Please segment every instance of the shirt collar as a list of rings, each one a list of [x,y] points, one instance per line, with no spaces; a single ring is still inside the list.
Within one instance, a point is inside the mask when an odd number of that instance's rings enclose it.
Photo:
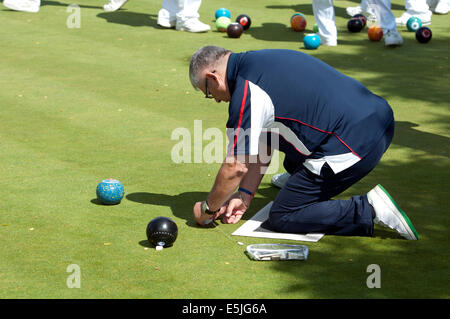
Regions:
[[[228,60],[227,69],[226,74],[228,87],[231,95],[233,94],[235,87],[236,81],[238,74],[238,63],[240,54],[232,53],[231,53]]]

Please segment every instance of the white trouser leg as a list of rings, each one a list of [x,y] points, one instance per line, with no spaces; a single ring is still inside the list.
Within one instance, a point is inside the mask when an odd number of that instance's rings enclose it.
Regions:
[[[318,26],[319,31],[318,33],[322,41],[322,43],[330,45],[337,45],[337,30],[335,22],[335,15],[333,3],[333,0],[312,0],[312,6],[315,20]]]
[[[427,0],[405,0],[405,8],[407,13],[413,15],[417,14],[421,14],[430,15],[431,11],[429,10],[429,6],[427,2]]]
[[[170,21],[176,21],[176,15],[178,11],[178,7],[177,0],[164,0],[162,4],[162,8],[160,10],[158,14],[158,18]]]
[[[396,29],[396,25],[395,18],[391,10],[391,4],[390,0],[367,0],[367,5],[371,7],[375,13],[378,22],[383,31],[391,30]]]
[[[367,2],[366,0],[362,0],[360,5],[363,12],[367,12]]]
[[[176,15],[177,17],[177,21],[182,20],[180,21],[185,21],[192,18],[197,18],[198,20],[199,16],[198,11],[201,5],[201,0],[177,0],[177,11]]]
[[[431,9],[432,7],[433,12],[440,14],[447,14],[449,10],[450,4],[450,0],[435,0],[433,1],[427,1],[430,8]]]

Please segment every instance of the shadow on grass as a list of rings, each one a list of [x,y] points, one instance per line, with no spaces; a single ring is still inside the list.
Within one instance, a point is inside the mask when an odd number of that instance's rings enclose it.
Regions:
[[[41,6],[48,6],[46,5],[53,6],[60,6],[67,7],[73,3],[64,3],[56,1],[48,1],[44,0],[42,1],[41,2]],[[103,10],[103,6],[99,6],[81,5],[77,4],[80,8],[95,9],[99,9]],[[107,3],[106,1],[103,3]]]
[[[93,204],[101,206],[103,206],[103,205],[97,198],[93,198],[90,202]]]
[[[139,246],[140,245],[147,248],[155,248],[155,246],[154,245],[149,242],[151,241],[146,240],[142,240],[139,242]]]
[[[77,5],[81,8],[94,9],[101,9],[103,12],[98,14],[97,17],[104,19],[108,22],[136,27],[142,27],[147,26],[156,28],[163,29],[157,25],[157,14],[149,14],[133,12],[128,11],[123,8],[113,12],[104,12],[103,10],[103,6]],[[68,7],[71,3],[64,3],[56,1],[47,1],[43,0],[41,5],[44,6],[48,5],[51,6],[59,6]],[[106,0],[104,3],[107,4]]]
[[[126,195],[126,198],[131,201],[146,204],[170,207],[173,214],[177,217],[186,220],[186,225],[193,227],[201,227],[194,221],[192,210],[195,202],[202,201],[207,197],[208,193],[204,192],[187,192],[176,195],[171,195],[143,192],[137,192]],[[268,203],[272,199],[258,198],[254,198],[251,206],[248,212],[244,216],[241,220],[248,220],[258,211]],[[209,226],[214,228],[214,225]]]
[[[116,204],[107,204],[103,203],[96,198],[93,198],[90,202],[93,204],[100,206],[116,206],[120,204],[120,202]]]
[[[312,32],[312,28],[311,30],[307,29],[303,32],[295,32],[287,25],[279,23],[272,23],[263,23],[262,26],[256,26],[249,29],[244,32],[250,35],[254,38],[260,40],[268,41],[272,41],[279,42],[277,41],[285,42],[289,41],[296,42],[300,43],[303,39],[304,34]]]
[[[195,222],[192,215],[192,208],[195,202],[207,197],[207,193],[201,192],[190,192],[182,193],[178,195],[170,195],[154,193],[144,192],[135,192],[135,193],[126,194],[126,198],[131,201],[139,203],[160,206],[165,206],[170,207],[172,212],[176,217],[181,218],[185,220],[187,225],[193,227],[198,227]]]
[[[297,12],[300,12],[304,14],[313,16],[313,11],[311,2],[310,4],[281,5],[269,5],[265,7],[269,9],[291,10],[288,14],[290,19],[291,15]],[[350,17],[346,12],[346,7],[340,7],[336,6],[336,2],[335,0],[334,5],[335,17],[350,18]],[[405,10],[405,7],[403,6],[392,3],[390,8],[393,10]],[[354,1],[355,5],[350,6],[356,6],[360,5],[360,1]]]
[[[157,26],[157,15],[153,14],[139,13],[127,11],[120,11],[122,10],[114,12],[103,12],[98,14],[97,17],[104,19],[109,23],[113,23],[117,24],[126,25],[134,27],[146,27],[146,26],[155,28],[163,30],[164,28]]]
[[[395,133],[393,141],[393,144],[395,144],[414,149],[423,151],[429,154],[439,156],[450,157],[450,138],[440,135],[420,131],[414,128],[420,127],[418,124],[410,122],[402,121],[395,121]],[[440,145],[440,148],[435,146]]]

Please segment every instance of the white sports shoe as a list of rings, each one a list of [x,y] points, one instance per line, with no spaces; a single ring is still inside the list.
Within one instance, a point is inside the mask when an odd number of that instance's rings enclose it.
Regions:
[[[171,15],[169,11],[167,9],[163,8],[161,8],[158,13],[157,24],[160,26],[164,28],[175,28],[176,26],[176,17],[175,15]]]
[[[164,28],[175,28],[176,26],[176,20],[169,20],[169,19],[158,16],[157,23],[160,26]]]
[[[347,16],[348,14],[351,18],[352,17],[357,14],[364,14],[366,17],[368,21],[373,21],[373,22],[377,21],[375,13],[370,7],[367,7],[367,11],[365,12],[364,13],[361,6],[357,6],[355,7],[347,7],[346,10]]]
[[[196,18],[192,18],[184,21],[178,20],[176,23],[176,30],[183,31],[193,32],[195,33],[202,32],[206,32],[210,30],[212,28],[208,25],[203,23]]]
[[[385,46],[399,46],[403,44],[403,40],[401,36],[397,30],[395,29],[391,29],[393,30],[388,30],[386,31],[384,36]]]
[[[337,46],[337,42],[335,39],[334,41],[330,40],[328,41],[323,41],[321,45],[324,46]]]
[[[381,185],[378,185],[367,193],[368,200],[374,209],[375,213],[374,223],[383,226],[388,227],[396,231],[405,238],[409,240],[417,240],[419,236],[413,225],[405,213],[402,211],[389,194]]]
[[[287,173],[275,174],[271,179],[271,184],[276,187],[281,188],[285,185],[287,181],[290,177],[291,176],[290,174],[286,172]]]
[[[347,7],[346,10],[347,14],[351,17],[352,17],[357,14],[361,14],[362,13],[362,9],[361,6],[356,6],[354,7]]]
[[[176,20],[172,20],[159,18],[157,20],[157,24],[162,27],[165,28],[175,28],[176,24]]]
[[[39,11],[41,2],[40,0],[4,0],[3,3],[4,6],[12,10],[19,11],[27,12],[36,13]]]
[[[109,0],[111,1],[107,4],[103,5],[104,11],[111,12],[116,11],[122,7],[128,0]]]
[[[431,11],[429,11],[429,14],[422,14],[412,15],[406,12],[405,12],[399,17],[395,19],[397,27],[398,26],[406,26],[408,19],[412,17],[413,16],[419,18],[421,21],[423,26],[432,24],[431,23]]]
[[[434,13],[441,14],[447,14],[449,10],[450,2],[449,0],[438,0],[437,4],[436,5],[432,10]]]

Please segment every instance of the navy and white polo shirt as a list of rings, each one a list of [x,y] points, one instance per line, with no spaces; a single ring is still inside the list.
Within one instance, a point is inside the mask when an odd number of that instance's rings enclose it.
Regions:
[[[359,82],[339,72],[325,63],[309,55],[300,52],[288,50],[261,50],[242,53],[232,53],[229,58],[227,69],[227,80],[231,95],[227,131],[229,140],[228,155],[258,155],[260,138],[267,132],[276,136],[278,145],[271,145],[285,153],[288,160],[300,162],[317,175],[326,161],[335,174],[353,165],[366,156],[377,143],[393,120],[393,113],[388,103],[382,98],[374,94]]]

